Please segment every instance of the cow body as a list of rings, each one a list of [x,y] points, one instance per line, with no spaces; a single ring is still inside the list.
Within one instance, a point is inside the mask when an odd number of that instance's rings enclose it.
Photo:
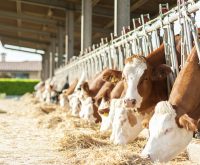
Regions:
[[[112,90],[113,86],[112,84],[105,83],[104,76],[106,74],[108,74],[113,70],[109,69],[104,69],[101,73],[97,75],[95,79],[89,83],[86,82],[81,85],[81,92],[82,92],[80,96],[81,106],[80,117],[81,117],[89,121],[94,121],[94,117],[96,118],[95,122],[97,122],[101,121],[101,118],[98,113],[98,107],[99,103],[98,102],[104,94],[107,89]]]
[[[73,83],[69,86],[70,87],[62,91],[62,95],[61,93],[59,97],[60,106],[63,107],[67,108],[68,110],[69,106],[69,101],[68,96],[72,94],[74,91],[78,83],[78,79],[75,79]]]
[[[173,158],[179,153],[184,150],[192,138],[193,132],[197,130],[197,121],[200,117],[200,101],[199,103],[200,95],[200,85],[199,87],[200,79],[200,69],[199,62],[196,49],[194,47],[190,55],[189,55],[187,60],[179,75],[178,75],[173,87],[168,101],[163,101],[158,103],[155,109],[155,112],[149,123],[150,137],[145,148],[142,153],[142,156],[147,157],[154,161],[158,160],[164,162],[171,160]],[[169,152],[163,152],[167,150]]]
[[[111,92],[110,89],[107,90],[107,94],[103,97],[100,104],[98,108],[98,111],[102,119],[100,130],[101,131],[106,131],[112,128],[112,125],[114,118],[116,107],[119,107],[120,105],[120,98],[123,92],[124,88],[124,86],[123,81],[119,81],[114,88],[113,88]]]
[[[123,100],[120,106],[121,107],[117,107],[117,114],[112,127],[113,131],[111,140],[116,144],[124,144],[133,141],[143,129],[142,126],[143,121],[147,116],[151,115],[157,102],[167,99],[167,84],[166,77],[171,71],[169,67],[165,65],[164,45],[161,45],[160,47],[148,55],[146,58],[141,56],[134,55],[126,59],[126,63],[123,72],[124,85],[125,89],[124,95],[122,99]]]

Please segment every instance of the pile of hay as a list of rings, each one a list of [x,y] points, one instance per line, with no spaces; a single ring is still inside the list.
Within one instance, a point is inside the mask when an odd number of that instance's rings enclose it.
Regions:
[[[63,120],[62,124],[66,124],[63,130],[63,137],[59,140],[58,145],[60,146],[59,150],[64,154],[69,164],[93,164],[97,165],[108,164],[125,164],[144,165],[148,165],[153,164],[148,160],[142,159],[138,156],[146,143],[146,139],[142,137],[138,137],[134,142],[127,145],[113,145],[109,140],[110,136],[110,132],[103,133],[99,132],[99,124],[94,124],[88,123],[78,118],[71,117],[66,115],[64,120]],[[184,165],[191,164],[188,159],[186,152],[184,152],[175,159],[166,164],[171,165]],[[157,163],[155,164],[161,165],[161,163]]]
[[[127,145],[113,145],[109,140],[110,136],[110,132],[103,133],[99,132],[100,124],[89,123],[77,117],[71,116],[69,111],[55,106],[55,110],[49,113],[45,113],[40,109],[43,115],[37,116],[38,120],[38,127],[46,128],[51,129],[52,133],[51,139],[53,139],[58,142],[55,144],[58,149],[65,157],[68,164],[92,164],[96,165],[109,164],[109,165],[118,164],[148,165],[153,164],[149,161],[141,158],[138,156],[146,143],[146,139],[141,137],[137,138],[134,142]],[[188,159],[187,154],[184,152],[175,159],[166,164],[171,165],[191,165],[191,163]],[[29,101],[33,99],[29,96],[27,96],[23,99],[37,109],[36,107],[41,107],[41,103],[32,104]],[[161,163],[153,163],[156,164],[161,165]]]

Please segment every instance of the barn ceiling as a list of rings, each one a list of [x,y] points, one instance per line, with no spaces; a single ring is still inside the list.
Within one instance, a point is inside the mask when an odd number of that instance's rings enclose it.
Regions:
[[[32,48],[46,50],[49,46],[52,39],[58,39],[58,26],[65,28],[65,15],[67,10],[73,10],[74,12],[75,23],[74,34],[75,51],[77,55],[80,51],[81,23],[81,0],[1,0],[0,11],[0,37],[3,43],[4,44],[8,44]],[[114,0],[93,0],[92,3],[93,7],[92,26],[92,39],[93,43],[98,43],[102,37],[109,37],[111,32],[113,32],[114,8]],[[159,3],[164,3],[168,2],[171,7],[177,4],[175,0],[131,0],[131,18],[138,17],[142,14],[150,13],[151,18],[157,16],[158,12],[158,7]]]

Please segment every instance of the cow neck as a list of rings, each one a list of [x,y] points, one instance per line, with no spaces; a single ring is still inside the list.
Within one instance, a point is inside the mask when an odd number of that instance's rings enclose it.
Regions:
[[[101,122],[101,116],[99,115],[97,106],[94,104],[93,105],[93,115],[96,119],[95,123]]]
[[[139,107],[137,111],[143,113],[148,113],[148,114],[152,112],[154,109],[156,105],[159,101],[166,100],[168,99],[167,86],[167,79],[163,79],[163,80],[152,81],[152,85],[150,94],[149,95],[146,99],[142,101],[140,108]],[[148,72],[152,72],[153,68],[152,70],[153,67],[147,62],[147,68]]]
[[[178,117],[184,114],[189,114],[192,116],[193,113],[197,114],[195,115],[200,115],[200,112],[197,112],[198,109],[200,109],[199,101],[200,97],[200,84],[199,86],[200,80],[200,67],[198,63],[198,58],[197,54],[196,49],[193,48],[191,53],[188,57],[184,67],[183,67],[178,76],[173,86],[169,99],[170,104],[172,105],[176,112]],[[200,116],[196,116],[197,119]]]
[[[74,91],[76,87],[76,86],[78,83],[78,79],[75,79],[75,80],[70,86],[67,90],[66,95],[71,95]]]
[[[109,97],[110,99],[110,94],[113,88],[114,88],[114,84],[109,82],[105,82],[104,84],[98,92],[96,96],[95,97],[96,100],[102,99],[104,97]]]
[[[117,98],[121,98],[120,97],[124,89],[124,83],[122,79],[121,82],[120,80],[112,90],[110,94],[111,99]]]
[[[143,114],[145,113],[149,114],[153,111],[155,107],[158,102],[163,100],[167,100],[167,85],[166,80],[161,80],[163,81],[153,81],[152,88],[151,92],[149,96],[146,100],[142,101],[142,103],[140,109],[139,107],[137,111]]]
[[[93,96],[95,96],[101,88],[105,82],[106,81],[102,81],[104,80],[100,77],[99,77],[93,81],[90,86],[90,90]]]
[[[161,44],[160,47],[155,50],[149,54],[146,58],[146,60],[150,66],[151,65],[153,67],[158,66],[160,64],[164,64],[165,62],[165,55],[164,48],[164,44]]]

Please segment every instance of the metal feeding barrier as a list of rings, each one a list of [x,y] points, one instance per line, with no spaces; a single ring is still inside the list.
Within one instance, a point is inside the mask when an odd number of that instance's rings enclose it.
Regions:
[[[149,14],[141,15],[141,18],[133,18],[133,30],[130,30],[130,28],[123,28],[121,36],[118,37],[111,34],[111,39],[109,43],[107,38],[101,40],[100,45],[94,45],[86,50],[84,55],[77,58],[77,60],[73,61],[62,68],[58,69],[55,74],[55,77],[64,77],[68,76],[70,83],[76,78],[80,78],[84,72],[87,80],[88,79],[95,75],[106,67],[115,69],[122,70],[124,66],[124,60],[131,55],[136,54],[146,56],[151,52],[160,46],[163,41],[165,47],[165,51],[166,63],[171,66],[173,72],[168,78],[168,86],[169,90],[170,90],[177,75],[179,71],[184,64],[188,54],[191,52],[193,41],[197,49],[199,60],[200,58],[200,46],[198,36],[198,30],[197,26],[195,22],[195,17],[196,11],[198,11],[200,7],[200,1],[194,2],[193,0],[189,0],[186,2],[183,0],[178,0],[177,7],[173,8],[170,11],[168,4],[160,4],[159,9],[160,13],[158,17],[152,20],[150,20]],[[175,42],[175,37],[178,33],[181,37],[181,66],[178,65],[178,60],[176,55]],[[177,32],[175,25],[179,26],[180,32]]]

